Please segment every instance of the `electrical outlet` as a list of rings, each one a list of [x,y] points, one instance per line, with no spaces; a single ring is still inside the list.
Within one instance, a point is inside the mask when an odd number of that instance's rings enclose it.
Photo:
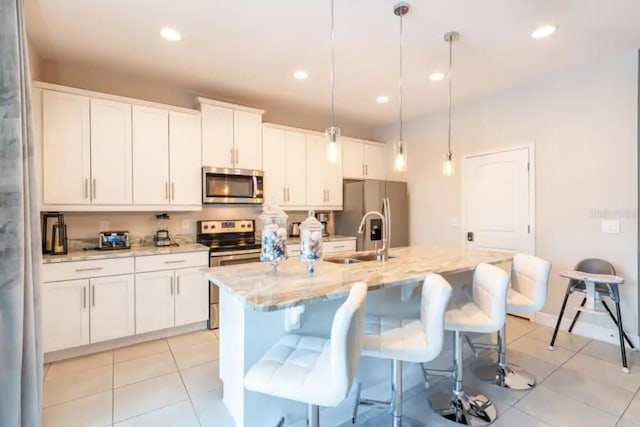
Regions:
[[[620,224],[619,220],[603,220],[602,223],[602,231],[603,233],[612,234],[619,234],[620,232]]]
[[[183,219],[182,224],[182,229],[185,230],[189,230],[191,227],[191,221],[188,219]]]
[[[109,221],[100,221],[99,224],[99,231],[104,231],[109,229]]]

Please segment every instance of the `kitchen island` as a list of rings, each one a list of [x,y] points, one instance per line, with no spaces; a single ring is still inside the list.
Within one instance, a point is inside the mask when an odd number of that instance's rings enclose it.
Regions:
[[[238,427],[272,426],[284,415],[288,425],[305,419],[305,408],[303,404],[248,391],[243,388],[244,375],[251,367],[278,338],[288,332],[324,336],[328,336],[335,311],[345,298],[354,282],[363,281],[370,287],[366,311],[378,313],[399,314],[409,317],[417,316],[419,311],[418,287],[428,273],[438,273],[447,277],[453,285],[469,282],[469,273],[480,263],[500,264],[511,262],[512,254],[503,252],[473,251],[432,247],[406,247],[391,249],[389,260],[382,262],[373,261],[348,264],[323,261],[316,264],[316,272],[312,277],[307,274],[305,265],[295,258],[281,263],[278,272],[272,272],[268,264],[258,263],[209,268],[205,273],[207,278],[220,287],[220,376],[224,384],[224,401]],[[372,384],[388,380],[386,376],[381,377],[379,372],[388,373],[383,361],[364,358],[358,372],[365,389]]]

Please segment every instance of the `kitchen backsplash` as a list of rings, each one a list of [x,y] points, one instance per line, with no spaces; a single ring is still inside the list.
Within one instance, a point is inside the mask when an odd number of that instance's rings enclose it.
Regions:
[[[69,239],[96,239],[99,232],[104,230],[117,231],[129,231],[132,243],[143,239],[149,241],[161,224],[155,217],[156,212],[106,212],[102,213],[90,212],[63,212]],[[254,219],[259,230],[260,224],[258,218],[262,210],[261,206],[253,207],[235,207],[222,206],[218,207],[207,207],[198,212],[167,212],[171,219],[163,221],[172,236],[182,235],[185,241],[191,241],[195,240],[197,220]],[[302,222],[307,216],[307,211],[288,211],[289,218],[287,222]],[[333,233],[333,213],[329,214],[329,232]]]

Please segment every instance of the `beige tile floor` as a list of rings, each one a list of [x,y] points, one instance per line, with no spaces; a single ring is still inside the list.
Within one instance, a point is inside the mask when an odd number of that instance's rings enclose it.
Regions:
[[[85,427],[124,426],[186,426],[230,427],[234,424],[222,401],[222,384],[219,379],[218,350],[218,336],[213,331],[202,331],[51,364],[45,367],[43,426]],[[559,335],[555,351],[547,351],[552,330],[511,316],[508,321],[509,360],[524,366],[538,378],[540,384],[533,391],[519,392],[500,389],[474,379],[470,371],[466,371],[465,384],[483,392],[494,400],[501,415],[493,426],[501,427],[640,427],[640,353],[628,352],[631,374],[621,373],[618,347],[612,345],[563,333]],[[405,413],[435,427],[453,426],[438,417],[427,405],[429,393],[449,386],[445,381],[426,390],[421,385],[405,393]],[[377,412],[370,410],[358,418],[358,425],[364,425]]]

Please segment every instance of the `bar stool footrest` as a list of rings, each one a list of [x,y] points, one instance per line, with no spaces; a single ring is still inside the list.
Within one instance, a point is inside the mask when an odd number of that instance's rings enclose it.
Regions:
[[[467,394],[463,392],[458,394],[444,393],[434,393],[430,399],[431,408],[444,418],[460,425],[473,426],[482,426],[490,424],[497,418],[497,409],[491,400],[484,395],[480,394]]]

